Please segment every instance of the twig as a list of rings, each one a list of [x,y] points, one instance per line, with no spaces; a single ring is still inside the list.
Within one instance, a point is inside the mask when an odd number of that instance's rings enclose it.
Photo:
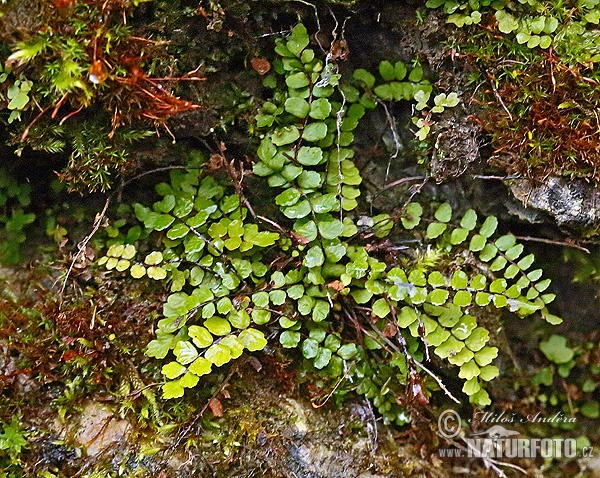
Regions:
[[[412,191],[408,199],[405,204],[406,205],[411,202],[414,197],[420,193],[420,192],[430,179],[430,177],[425,177],[421,183]]]
[[[284,30],[276,32],[261,34],[263,35],[258,36],[258,38],[265,38],[271,36],[279,36],[285,34],[289,34],[290,30],[288,29],[289,30]]]
[[[339,158],[341,157],[341,126],[343,122],[343,117],[345,113],[345,107],[347,100],[346,96],[341,88],[340,91],[342,98],[342,103],[339,109],[336,113],[336,134],[337,139],[336,143],[337,157],[338,158],[337,162],[338,174],[343,177],[341,166],[341,162]],[[342,199],[342,182],[337,186],[340,208],[340,215],[339,220],[343,222],[343,208],[341,203]],[[336,20],[336,31],[337,29],[337,18]]]
[[[453,440],[448,440],[451,444],[464,451],[471,450],[472,455],[482,459],[486,468],[491,468],[495,472],[501,477],[506,477],[505,473],[500,469],[499,470],[498,466],[505,466],[514,469],[523,473],[527,474],[526,470],[516,465],[507,462],[503,462],[494,459],[490,457],[482,456],[481,452],[471,445],[466,439],[461,437],[461,440],[463,440],[467,446],[466,447],[459,443]],[[437,433],[437,435],[446,439],[448,438],[442,436],[441,434]]]
[[[572,416],[575,416],[575,412],[572,401],[571,394],[569,391],[567,384],[564,379],[561,379],[562,385],[565,391],[567,399],[569,409]]]
[[[51,105],[47,107],[41,110],[41,111],[31,122],[25,129],[21,137],[21,141],[24,141],[28,135],[31,127],[50,109]]]
[[[152,81],[206,81],[207,79],[208,78],[200,77],[148,77],[147,80]],[[196,107],[200,107],[198,104]]]
[[[407,353],[415,365],[419,367],[434,379],[440,388],[440,389],[444,391],[448,397],[456,403],[459,404],[461,403],[457,398],[453,396],[451,392],[447,389],[439,378],[431,371],[420,362],[416,360],[407,351]],[[375,325],[371,324],[372,327],[378,335],[381,338],[391,347],[398,352],[403,352],[378,330]],[[371,335],[367,331],[363,330],[367,335]]]
[[[92,230],[78,245],[78,250],[74,257],[64,278],[63,283],[59,292],[59,302],[61,306],[68,279],[78,259],[85,250],[86,246],[93,237],[100,227],[107,211],[109,205],[113,197],[121,192],[123,188],[132,182],[150,174],[164,171],[180,169],[203,169],[201,168],[194,168],[187,166],[168,166],[146,171],[135,176],[122,183],[118,190],[112,193],[106,200],[102,211],[96,215]],[[38,115],[26,129],[23,134],[22,139],[26,137],[30,127],[50,108],[46,108]]]
[[[96,214],[92,230],[78,245],[78,250],[72,261],[63,281],[62,287],[59,292],[59,300],[60,298],[59,307],[63,306],[62,305],[62,300],[65,289],[70,275],[75,265],[81,254],[85,252],[86,247],[89,242],[93,237],[98,230],[104,218],[111,199],[110,195],[106,200],[103,208],[101,212]]]
[[[50,117],[54,119],[57,115],[60,108],[66,99],[69,93],[70,92],[67,92],[61,97],[53,111]]]
[[[170,43],[168,41],[160,40],[154,40],[137,36],[129,36],[128,39],[130,39],[148,43],[151,43],[155,45],[162,45]]]
[[[120,189],[122,189],[126,186],[132,182],[137,180],[147,175],[165,171],[173,170],[177,170],[204,169],[200,166],[196,167],[188,166],[167,166],[146,171],[135,176],[134,176],[121,184]]]
[[[380,195],[387,190],[400,185],[404,183],[419,180],[428,179],[424,176],[414,176],[410,177],[407,177],[396,180],[386,185],[378,191],[377,191],[373,197],[373,199],[377,198]]]
[[[391,131],[394,144],[394,152],[389,158],[386,170],[385,178],[384,182],[388,183],[387,182],[392,162],[398,157],[400,150],[403,146],[400,142],[399,136],[397,131],[395,118],[393,116],[390,112],[389,109],[385,103],[381,103],[383,106],[386,116],[388,122],[390,126]]]
[[[494,78],[489,74],[487,74],[492,89],[496,97],[500,103],[503,109],[505,110],[509,117],[512,122],[513,118],[513,117],[503,101],[494,84]]]
[[[59,125],[63,125],[65,121],[66,121],[80,112],[81,112],[84,107],[85,106],[81,106],[81,107],[74,111],[68,114],[60,121]]]
[[[503,466],[511,468],[519,471],[525,474],[527,474],[526,470],[516,465],[507,462],[503,462],[481,454],[481,452],[471,444],[465,438],[461,438],[467,445],[468,449],[472,451],[473,455],[482,459],[486,468],[490,468],[500,476],[506,478],[506,474],[497,466]]]
[[[401,210],[403,210],[411,201],[414,196],[417,195],[427,182],[430,179],[426,176],[413,176],[399,179],[392,182],[386,185],[375,193],[369,200],[370,204],[370,211],[372,215],[373,213],[374,201],[382,194],[387,190],[393,187],[398,186],[404,183],[409,182],[420,180],[424,180],[421,184],[416,190],[417,191],[412,192],[408,200],[406,200]]]
[[[471,177],[474,179],[495,180],[505,180],[516,179],[520,179],[520,177],[518,176],[514,176],[506,175],[508,176],[490,175],[472,175]]]
[[[289,232],[282,228],[279,224],[264,216],[260,215],[256,215],[255,217],[259,220],[267,223],[271,225],[279,231],[284,235],[289,235]]]
[[[538,242],[552,245],[568,247],[576,249],[583,251],[588,254],[590,254],[590,250],[576,243],[568,241],[559,241],[542,238],[538,238],[529,236],[515,236],[515,238],[521,241],[532,242]]]
[[[316,5],[304,0],[292,0],[303,4],[311,7],[314,9],[316,24],[317,22],[317,30],[314,36],[314,37],[322,52],[326,52],[322,45],[319,38],[319,34],[321,33],[321,25],[317,7]],[[337,25],[337,20],[335,20],[335,21]],[[334,18],[335,19],[335,15]]]
[[[348,377],[355,366],[357,364],[353,364],[345,373],[342,377],[339,378],[336,384],[333,388],[328,394],[325,398],[322,403],[318,404],[315,403],[311,401],[311,405],[315,408],[317,409],[322,407],[326,404],[346,378]]]

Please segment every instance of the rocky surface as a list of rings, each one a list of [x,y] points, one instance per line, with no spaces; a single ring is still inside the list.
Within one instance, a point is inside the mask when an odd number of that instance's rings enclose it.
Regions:
[[[551,216],[558,226],[590,233],[597,230],[600,223],[600,191],[596,186],[582,180],[572,180],[556,177],[550,177],[544,183],[534,182],[524,179],[512,180],[508,181],[511,193],[522,202],[525,207],[544,212]]]
[[[393,430],[379,425],[369,403],[361,400],[348,402],[341,409],[332,403],[316,409],[300,390],[280,381],[279,368],[268,364],[261,372],[246,364],[222,390],[212,407],[202,407],[181,424],[168,424],[157,430],[136,428],[132,422],[119,416],[119,404],[99,401],[90,396],[87,402],[69,411],[64,418],[48,415],[54,435],[32,441],[33,453],[38,457],[34,473],[54,472],[65,475],[85,472],[87,476],[154,476],[158,472],[159,477],[190,476],[293,478],[375,478],[408,476],[418,470],[424,473],[436,459],[434,447],[426,446],[419,450],[409,441],[396,440]],[[448,476],[438,459],[434,476]],[[423,432],[430,433],[428,426]]]

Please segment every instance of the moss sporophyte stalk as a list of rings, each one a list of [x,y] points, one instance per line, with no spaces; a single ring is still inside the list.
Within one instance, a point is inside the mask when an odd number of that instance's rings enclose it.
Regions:
[[[455,93],[439,93],[428,108],[433,86],[424,78],[420,65],[410,67],[400,62],[383,62],[378,77],[361,68],[348,82],[337,72],[334,64],[311,49],[307,29],[299,23],[286,38],[276,39],[274,69],[264,80],[272,95],[255,118],[259,143],[253,163],[253,184],[268,183],[271,200],[279,212],[272,221],[261,214],[268,204],[251,204],[237,178],[217,179],[208,164],[195,169],[170,171],[170,181],[158,184],[155,191],[163,198],[151,205],[134,204],[134,213],[144,228],[143,241],[135,237],[114,242],[99,262],[109,269],[142,280],[162,281],[170,291],[153,339],[146,348],[146,355],[164,361],[162,397],[168,399],[182,396],[187,388],[195,387],[203,376],[249,352],[260,351],[274,338],[285,348],[297,349],[318,373],[333,380],[347,379],[355,391],[371,399],[387,423],[405,424],[411,419],[406,410],[411,403],[427,403],[433,392],[445,386],[431,369],[444,362],[456,367],[463,391],[474,405],[485,406],[491,402],[484,385],[498,376],[498,348],[490,344],[490,334],[478,318],[482,310],[504,309],[522,318],[538,316],[555,325],[562,321],[546,308],[555,295],[547,292],[550,283],[513,234],[497,235],[498,219],[490,216],[481,221],[474,209],[458,216],[448,203],[424,204],[412,201],[391,214],[357,217],[362,178],[353,160],[354,133],[365,113],[383,101],[412,101],[430,116],[458,103]],[[414,248],[390,261],[385,249],[400,238],[410,238]]]

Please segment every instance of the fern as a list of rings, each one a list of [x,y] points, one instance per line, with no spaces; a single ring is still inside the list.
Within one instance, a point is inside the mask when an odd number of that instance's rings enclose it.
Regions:
[[[555,296],[546,292],[550,282],[533,266],[534,258],[509,234],[496,237],[497,219],[489,216],[481,223],[474,209],[458,217],[447,202],[433,207],[413,202],[393,215],[383,214],[355,219],[362,178],[352,159],[354,133],[367,109],[375,107],[379,99],[364,71],[353,77],[364,85],[364,90],[340,82],[340,77],[308,48],[309,36],[303,25],[296,26],[288,38],[278,40],[275,51],[281,56],[273,65],[277,75],[266,80],[274,89],[273,99],[265,103],[256,120],[262,135],[253,172],[267,182],[282,216],[276,232],[262,229],[264,222],[257,221],[236,194],[232,184],[221,183],[199,170],[171,171],[171,181],[156,186],[162,199],[149,208],[138,203],[133,209],[149,235],[154,233],[162,246],[140,255],[141,245],[116,243],[99,262],[112,270],[168,283],[171,292],[163,308],[164,317],[158,324],[156,339],[148,345],[147,355],[168,361],[164,366],[163,398],[179,397],[202,376],[240,356],[244,350],[258,351],[267,344],[265,329],[275,332],[282,347],[298,349],[318,372],[332,378],[349,377],[359,393],[371,398],[386,421],[404,424],[411,418],[398,403],[414,400],[425,401],[440,384],[425,373],[425,360],[445,361],[457,367],[464,391],[472,403],[483,407],[491,402],[483,386],[500,373],[493,363],[499,350],[490,344],[489,331],[478,323],[478,311],[485,307],[505,309],[523,318],[537,313],[552,324],[561,321],[546,309]],[[389,264],[373,245],[392,234],[410,236],[419,242],[414,252]],[[413,92],[402,101],[421,101],[414,95],[421,88],[422,72],[414,73],[407,73]],[[433,108],[455,102],[450,95],[437,97]]]

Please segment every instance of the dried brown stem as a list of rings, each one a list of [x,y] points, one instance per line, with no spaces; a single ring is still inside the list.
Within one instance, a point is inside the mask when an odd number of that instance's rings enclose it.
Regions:
[[[552,240],[544,238],[539,238],[528,236],[515,236],[518,240],[522,241],[531,242],[538,242],[552,245],[568,247],[580,250],[590,255],[590,250],[574,242],[570,241],[562,241]]]

